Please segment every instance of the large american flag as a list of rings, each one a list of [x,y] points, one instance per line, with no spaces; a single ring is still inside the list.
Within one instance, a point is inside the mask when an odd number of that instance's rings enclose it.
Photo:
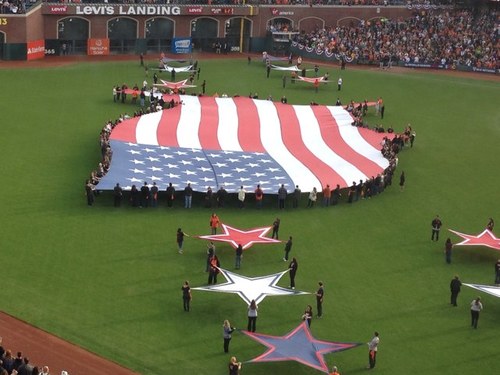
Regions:
[[[350,186],[354,181],[365,180],[380,173],[389,165],[380,152],[382,141],[384,135],[371,130],[352,126],[352,117],[340,106],[292,105],[243,97],[223,98],[188,96],[169,96],[164,99],[181,101],[182,105],[169,109],[126,120],[114,127],[110,138],[113,155],[110,169],[97,185],[100,190],[111,190],[117,182],[126,189],[148,183],[156,182],[160,189],[165,189],[170,182],[177,188],[184,188],[189,182],[195,191],[205,191],[209,185],[215,192],[222,184],[228,192],[235,192],[241,187],[253,191],[258,183],[265,192],[275,193],[282,184],[290,191],[297,185],[305,192],[310,191],[315,187],[319,190],[328,184],[334,187],[337,183],[342,187]]]

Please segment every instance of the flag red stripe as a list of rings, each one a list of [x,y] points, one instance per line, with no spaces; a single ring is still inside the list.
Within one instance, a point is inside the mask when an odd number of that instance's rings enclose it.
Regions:
[[[157,129],[157,137],[159,145],[167,145],[171,147],[179,147],[177,137],[177,129],[182,109],[182,105],[179,105],[164,111],[159,125]],[[172,98],[175,100],[179,98],[174,97],[170,97],[170,101]]]
[[[340,133],[338,125],[335,119],[327,108],[322,106],[312,106],[313,111],[320,125],[320,129],[325,143],[341,157],[352,164],[367,176],[370,177],[375,174],[382,170],[376,163],[355,151],[350,145],[345,142]],[[351,185],[351,181],[346,181],[347,185]]]
[[[255,105],[252,99],[243,97],[234,98],[235,104],[236,102],[238,117],[238,137],[242,150],[248,152],[266,152],[260,139],[261,127],[261,119],[260,119]]]
[[[127,142],[137,143],[136,132],[137,123],[139,122],[140,117],[133,117],[135,118],[128,119],[122,122],[115,127],[110,135],[110,139],[122,141]]]
[[[200,124],[199,128],[198,135],[201,145],[203,149],[214,150],[220,150],[221,148],[217,137],[218,133],[219,113],[217,105],[215,98],[211,97],[201,97],[199,98],[201,105],[201,115]]]
[[[275,103],[279,118],[282,125],[281,129],[283,142],[289,151],[307,167],[320,181],[324,188],[328,183],[331,187],[335,183],[341,184],[345,180],[329,166],[311,152],[304,143],[301,136],[300,126],[294,110],[292,106],[287,104]]]

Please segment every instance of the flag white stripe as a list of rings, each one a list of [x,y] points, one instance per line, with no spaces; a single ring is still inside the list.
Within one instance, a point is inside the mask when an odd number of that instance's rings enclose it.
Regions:
[[[350,182],[365,177],[363,173],[355,166],[340,156],[325,143],[321,134],[320,127],[312,109],[310,106],[294,106],[294,109],[300,124],[302,139],[309,150],[318,158],[327,164],[345,180],[348,185]]]
[[[202,149],[198,135],[201,118],[201,104],[197,96],[190,96],[186,95],[181,97],[183,102],[177,130],[177,138],[179,147]]]
[[[136,126],[136,139],[138,144],[158,145],[157,132],[158,127],[162,118],[163,111],[159,111],[147,115],[141,116]]]
[[[292,179],[296,185],[307,187],[314,187],[321,188],[321,183],[313,173],[297,159],[292,155],[283,142],[281,131],[281,124],[273,101],[254,100],[260,120],[260,135],[261,141],[268,154],[275,159],[277,163],[281,165]],[[276,180],[278,186],[280,180]]]
[[[359,154],[369,159],[384,169],[389,166],[388,160],[384,158],[380,151],[375,148],[362,137],[357,127],[351,125],[353,120],[349,113],[340,107],[336,106],[327,106],[332,115],[336,120],[339,127],[339,131],[344,141],[354,150]]]
[[[218,107],[219,120],[217,132],[217,137],[222,150],[231,151],[243,151],[239,142],[238,133],[238,116],[236,104],[232,98],[216,98],[216,102]]]

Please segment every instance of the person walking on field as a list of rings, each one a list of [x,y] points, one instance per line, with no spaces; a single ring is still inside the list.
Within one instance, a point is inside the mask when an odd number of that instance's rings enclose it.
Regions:
[[[368,343],[369,353],[369,364],[368,368],[372,369],[374,368],[376,364],[376,360],[378,349],[378,345],[380,341],[378,332],[374,332],[374,336],[370,342]]]
[[[476,298],[476,299],[471,302],[471,309],[470,307],[471,313],[471,326],[475,329],[477,329],[477,326],[479,318],[480,312],[482,311],[483,307],[480,296]]]

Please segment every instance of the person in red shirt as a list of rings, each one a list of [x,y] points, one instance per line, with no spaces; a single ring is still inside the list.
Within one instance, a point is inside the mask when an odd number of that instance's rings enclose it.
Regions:
[[[331,195],[331,190],[329,185],[327,184],[325,188],[323,190],[323,205],[326,207],[330,205]]]
[[[210,218],[210,222],[211,234],[214,235],[217,233],[217,229],[220,225],[220,220],[216,214],[214,213],[213,212]]]
[[[263,191],[260,186],[260,183],[255,190],[255,192],[254,190],[256,203],[258,209],[262,208],[263,196],[264,195]]]

